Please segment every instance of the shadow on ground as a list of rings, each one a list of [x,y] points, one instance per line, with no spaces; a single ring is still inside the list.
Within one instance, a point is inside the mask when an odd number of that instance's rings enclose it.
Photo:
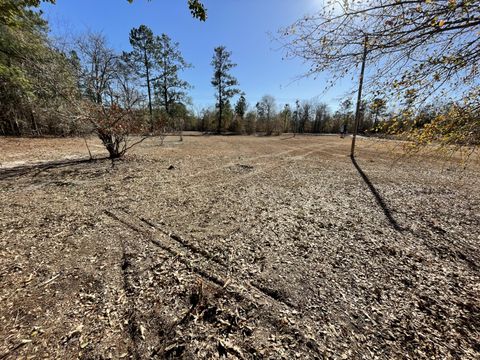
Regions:
[[[92,159],[88,158],[86,159],[80,159],[68,160],[54,161],[38,164],[28,165],[24,165],[11,168],[7,169],[0,169],[0,181],[20,176],[31,174],[35,177],[43,172],[51,169],[55,169],[76,166],[88,163],[92,163],[102,161],[109,160],[108,158],[104,158]]]
[[[354,166],[375,198],[377,204],[381,207],[384,214],[387,219],[392,227],[397,231],[403,232],[404,230],[398,223],[393,216],[391,210],[385,200],[375,187],[363,170],[361,168],[354,157],[351,157],[351,160]]]

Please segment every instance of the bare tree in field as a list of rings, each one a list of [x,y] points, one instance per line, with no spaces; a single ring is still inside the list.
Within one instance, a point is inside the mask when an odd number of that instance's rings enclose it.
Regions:
[[[298,127],[301,110],[300,104],[300,100],[297,99],[295,102],[295,111],[293,112],[292,121],[292,127],[294,135],[295,138],[298,131]]]
[[[114,160],[123,157],[127,151],[136,145],[144,141],[147,137],[132,138],[132,132],[141,127],[141,122],[135,122],[135,112],[130,108],[124,108],[115,104],[108,106],[101,106],[91,103],[84,103],[83,114],[83,118],[92,124],[94,133],[99,137],[109,154],[110,159]]]
[[[117,54],[109,47],[103,35],[91,33],[77,41],[77,53],[80,64],[79,83],[84,97],[75,101],[75,106],[81,120],[90,124],[93,131],[100,139],[108,152],[111,159],[121,158],[133,146],[145,140],[145,136],[135,140],[130,137],[133,132],[142,132],[142,122],[137,120],[135,115],[136,111],[135,107],[141,96],[135,89],[134,80],[126,65],[121,60]]]

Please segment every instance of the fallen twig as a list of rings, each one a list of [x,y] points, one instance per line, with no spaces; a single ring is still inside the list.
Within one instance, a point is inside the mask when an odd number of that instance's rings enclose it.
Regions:
[[[39,287],[46,286],[55,280],[60,276],[60,273],[54,276],[50,279],[39,285]]]

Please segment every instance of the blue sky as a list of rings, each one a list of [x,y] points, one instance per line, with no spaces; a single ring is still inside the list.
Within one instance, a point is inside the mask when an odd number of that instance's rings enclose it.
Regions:
[[[245,92],[248,102],[252,107],[265,93],[276,97],[279,107],[286,103],[294,104],[296,99],[307,100],[318,98],[335,108],[338,100],[350,86],[347,81],[324,94],[325,74],[316,79],[294,80],[308,68],[298,60],[281,60],[284,54],[279,49],[279,44],[273,41],[269,33],[275,34],[278,29],[291,23],[302,16],[313,12],[321,6],[321,0],[204,0],[208,13],[208,21],[201,22],[191,17],[186,5],[186,0],[135,0],[132,5],[125,0],[58,0],[56,5],[41,5],[46,17],[49,21],[54,35],[72,34],[87,31],[101,31],[106,35],[112,47],[120,51],[129,49],[128,35],[131,28],[144,24],[150,27],[155,34],[165,33],[178,42],[186,60],[193,64],[194,68],[185,71],[182,77],[194,86],[190,92],[196,111],[214,104],[214,91],[210,83],[212,73],[211,62],[214,46],[225,45],[232,53],[232,60],[239,65],[232,72],[239,80],[241,90]]]

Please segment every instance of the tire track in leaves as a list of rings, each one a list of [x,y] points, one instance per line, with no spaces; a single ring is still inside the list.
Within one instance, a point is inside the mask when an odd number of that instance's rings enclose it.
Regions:
[[[139,219],[146,224],[154,229],[159,231],[170,238],[186,248],[191,251],[206,258],[208,260],[215,262],[224,268],[224,272],[227,268],[227,264],[223,261],[212,255],[206,251],[198,247],[179,235],[175,233],[165,231],[163,228],[157,225],[150,220],[145,219],[144,217],[140,217]],[[286,299],[282,299],[282,298],[278,291],[274,289],[270,289],[262,285],[257,281],[249,281],[248,285],[254,288],[265,296],[273,300],[281,303],[291,308],[296,308],[296,306]],[[226,284],[217,283],[217,285],[223,286]]]
[[[131,214],[126,213],[123,215],[106,210],[105,214],[123,224],[127,227],[136,232],[146,236],[150,242],[175,257],[192,271],[209,281],[219,286],[224,287],[230,284],[234,287],[244,288],[260,295],[268,301],[274,301],[289,308],[294,308],[295,306],[284,300],[274,295],[277,292],[267,290],[259,285],[246,282],[236,286],[233,281],[229,278],[228,271],[224,263],[189,242],[177,234],[161,230],[150,221],[139,218],[136,224],[133,220]],[[163,241],[158,240],[155,236],[155,232],[160,232],[163,236]],[[149,225],[151,229],[146,229],[139,221]],[[125,215],[129,216],[127,220]],[[165,241],[166,239],[174,241]]]
[[[131,256],[128,252],[126,246],[125,241],[121,241],[122,252],[121,267],[123,279],[123,287],[124,293],[127,299],[127,332],[129,336],[132,346],[128,350],[130,358],[137,359],[139,358],[138,343],[138,327],[137,316],[133,297],[134,295],[134,291],[129,274],[129,269],[131,266]]]
[[[195,246],[179,235],[166,231],[148,220],[140,218],[117,209],[113,211],[105,210],[104,212],[108,217],[117,221],[126,227],[142,236],[157,247],[170,255],[185,266],[190,271],[197,274],[206,282],[224,290],[227,295],[233,297],[237,302],[254,304],[254,306],[262,309],[261,318],[272,325],[279,331],[294,338],[309,352],[320,354],[323,350],[311,333],[310,328],[300,316],[294,305],[280,298],[274,290],[266,289],[253,280],[249,280],[238,274],[230,274],[226,266],[209,255],[205,256],[202,250]],[[295,326],[290,323],[279,326],[286,314],[296,317]]]

